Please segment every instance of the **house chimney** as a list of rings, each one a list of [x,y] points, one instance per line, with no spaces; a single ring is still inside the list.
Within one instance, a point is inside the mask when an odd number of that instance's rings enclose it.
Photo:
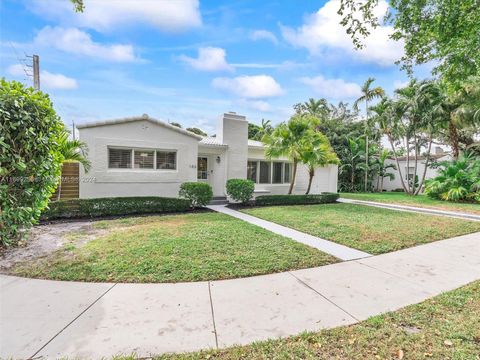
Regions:
[[[228,145],[227,158],[227,179],[238,178],[245,179],[247,174],[248,146],[248,123],[245,116],[239,115],[234,112],[227,112],[229,113],[224,113],[220,120],[217,135],[221,143]]]

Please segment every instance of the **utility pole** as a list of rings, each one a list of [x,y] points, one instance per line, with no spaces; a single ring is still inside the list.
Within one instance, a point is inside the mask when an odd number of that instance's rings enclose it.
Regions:
[[[77,139],[76,138],[75,129],[75,123],[76,122],[72,121],[72,132],[73,140]]]
[[[40,90],[40,71],[39,56],[37,55],[33,55],[33,69],[34,89],[36,90]]]

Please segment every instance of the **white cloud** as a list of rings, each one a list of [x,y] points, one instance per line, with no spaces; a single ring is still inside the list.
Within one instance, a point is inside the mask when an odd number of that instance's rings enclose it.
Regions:
[[[226,77],[215,78],[212,82],[212,86],[217,89],[223,90],[230,93],[238,96],[242,98],[267,98],[282,95],[284,92],[280,85],[276,81],[273,77],[266,75],[258,75],[254,76],[241,76],[233,78],[224,78]]]
[[[147,24],[162,31],[177,32],[200,26],[202,22],[198,0],[167,1],[155,0],[84,0],[85,8],[83,13],[75,13],[70,0],[35,0],[30,6],[35,13],[58,20],[65,24],[91,28],[100,31],[109,31],[117,27],[133,24]]]
[[[198,57],[194,58],[183,55],[179,56],[180,60],[189,65],[195,69],[202,71],[232,71],[233,67],[227,63],[226,58],[226,54],[225,50],[221,48],[211,47],[205,47],[198,50]]]
[[[334,49],[341,49],[350,55],[363,61],[376,63],[385,66],[391,65],[403,55],[403,42],[389,39],[389,35],[393,32],[392,26],[380,26],[375,29],[371,29],[371,34],[364,40],[365,48],[359,50],[355,50],[350,36],[346,34],[346,29],[340,24],[341,16],[337,14],[339,6],[339,2],[335,0],[330,0],[321,8],[317,12],[306,17],[303,25],[297,29],[281,26],[282,35],[286,41],[295,46],[305,48],[313,55],[327,54]],[[375,13],[380,19],[387,10],[388,4],[384,0],[380,0]]]
[[[238,101],[238,104],[247,108],[263,112],[267,112],[271,111],[271,107],[269,103],[265,101],[261,100],[252,100],[242,99]]]
[[[74,89],[78,87],[77,81],[74,79],[58,73],[52,73],[44,70],[40,72],[40,84],[42,88],[57,89]],[[7,70],[12,76],[19,77],[27,76],[22,65],[18,64],[10,65]]]
[[[305,84],[310,86],[318,95],[331,99],[340,99],[355,98],[361,96],[361,87],[356,83],[351,82],[347,82],[342,79],[327,79],[320,75],[315,77],[304,77],[299,80]]]
[[[276,45],[277,45],[279,41],[278,40],[276,36],[271,32],[266,30],[256,30],[252,32],[251,31],[250,38],[251,39],[255,41],[262,40],[266,40],[271,42]]]
[[[52,46],[58,49],[69,53],[99,58],[112,61],[121,62],[129,62],[138,60],[135,56],[132,45],[124,44],[105,44],[94,42],[89,34],[76,28],[70,28],[54,27],[46,26],[37,35],[34,40],[34,44],[45,46]]]

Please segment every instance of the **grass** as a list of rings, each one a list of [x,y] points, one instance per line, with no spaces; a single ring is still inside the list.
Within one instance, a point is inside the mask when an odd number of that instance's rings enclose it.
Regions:
[[[336,259],[322,252],[229,216],[212,212],[206,213],[143,217],[101,221],[95,223],[95,228],[100,229],[105,234],[80,247],[69,244],[47,257],[17,265],[12,272],[17,275],[22,276],[63,280],[110,282],[172,282],[223,279],[250,276],[318,266],[336,262]],[[78,234],[69,234],[69,240],[76,238]]]
[[[341,197],[351,199],[361,200],[403,205],[414,206],[425,208],[437,209],[451,211],[456,211],[480,215],[480,204],[453,202],[443,201],[429,198],[428,196],[424,195],[411,196],[407,194],[399,192],[387,192],[385,193],[341,193]]]
[[[413,305],[397,311],[374,317],[354,325],[291,337],[285,339],[260,342],[247,346],[185,354],[158,356],[156,360],[169,360],[220,359],[230,360],[249,359],[275,359],[279,360],[300,359],[355,359],[359,360],[370,359],[435,359],[478,360],[480,352],[480,280],[459,289],[443,294],[419,304]],[[133,359],[133,357],[125,357],[121,359]]]
[[[406,248],[420,244],[480,231],[480,222],[469,221],[444,217],[411,213],[360,205],[336,203],[319,205],[263,207],[241,210],[245,213],[314,235],[329,240],[373,254],[379,254]]]

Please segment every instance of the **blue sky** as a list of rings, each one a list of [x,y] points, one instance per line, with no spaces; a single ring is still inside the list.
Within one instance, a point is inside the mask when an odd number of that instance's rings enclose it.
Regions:
[[[225,111],[234,111],[246,115],[249,121],[259,123],[263,117],[276,123],[288,119],[292,112],[292,105],[310,98],[324,97],[333,102],[355,100],[362,82],[371,75],[389,93],[407,81],[407,76],[393,63],[402,53],[402,44],[387,39],[391,29],[387,26],[379,27],[366,42],[366,50],[355,51],[338,20],[336,13],[339,1],[262,1],[248,0],[227,2],[186,0],[85,0],[85,13],[76,15],[68,0],[1,0],[0,5],[0,76],[31,84],[31,79],[24,74],[22,67],[25,54],[40,54],[42,89],[50,94],[56,109],[66,124],[137,115],[145,113],[160,119],[179,122],[185,126],[197,126],[213,134],[217,118]],[[379,15],[386,10],[386,3],[380,0]],[[428,76],[428,69],[419,69],[418,76]]]

